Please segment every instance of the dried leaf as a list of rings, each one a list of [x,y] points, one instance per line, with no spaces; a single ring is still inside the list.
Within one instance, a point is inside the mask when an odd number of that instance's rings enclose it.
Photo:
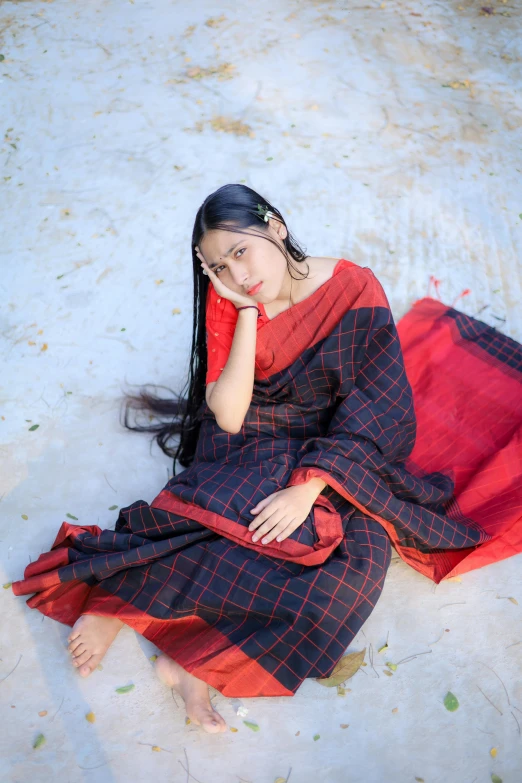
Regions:
[[[332,687],[337,686],[353,676],[363,664],[366,651],[366,647],[363,651],[349,654],[342,657],[335,667],[331,675],[326,678],[316,678],[318,683],[327,687]]]
[[[300,731],[297,731],[295,735],[296,737],[300,735]]]
[[[161,751],[161,747],[155,745],[151,747],[151,750],[155,752],[159,752]]]
[[[496,758],[497,754],[497,748],[493,748],[490,750],[490,754],[492,758]]]
[[[135,687],[134,683],[129,685],[120,687],[116,689],[115,689],[117,693],[121,694],[126,693],[132,691]]]
[[[380,653],[385,650],[388,649],[388,645],[386,642],[383,646],[378,649],[378,653]]]
[[[398,665],[390,662],[386,662],[386,666],[388,666],[392,671],[396,671]]]
[[[274,783],[286,783],[286,781],[287,779],[283,777],[277,777],[274,781]]]
[[[343,729],[345,729],[349,727],[349,724],[340,724],[340,727]]]
[[[316,741],[320,739],[320,735],[319,734],[315,734],[313,737],[313,740]]]
[[[8,582],[8,583],[3,584],[3,589],[8,589],[12,586],[12,582]]]
[[[230,729],[230,731],[234,733],[238,732],[238,729],[234,727],[231,726]]]
[[[46,740],[43,734],[39,734],[36,739],[33,745],[33,749],[37,749],[41,747],[41,746],[45,744]]]
[[[492,783],[502,783],[502,779],[494,773],[491,773],[491,779]]]
[[[459,703],[457,698],[452,692],[448,692],[444,699],[444,704],[447,710],[454,712],[459,706]]]
[[[37,714],[41,717],[44,717],[49,713],[45,710],[41,711]]]
[[[424,779],[419,777],[415,777],[415,781],[417,781],[417,783],[424,783]]]
[[[384,672],[384,674],[390,677],[394,676],[393,675],[393,672],[387,669],[385,669]]]
[[[94,723],[96,719],[95,716],[95,714],[91,711],[85,715],[86,720],[91,723]]]
[[[516,605],[518,605],[518,601],[513,597],[509,597],[510,602],[511,602]]]
[[[346,695],[346,689],[340,685],[338,685],[337,688],[337,694],[340,696],[342,696]]]
[[[191,719],[187,716],[185,720],[185,725],[187,725],[191,724]]]
[[[28,516],[26,514],[22,514],[21,517],[22,519],[27,520],[28,520]]]
[[[258,724],[254,722],[246,720],[242,721],[247,727],[256,732],[260,730],[260,728]]]
[[[76,520],[78,520],[79,519],[75,516],[69,513],[66,513],[66,516],[71,519]]]
[[[460,576],[456,576],[454,577],[449,578],[445,581],[452,582],[456,582],[461,583],[462,581],[461,577]]]
[[[398,712],[398,708],[393,708],[392,711],[392,713],[396,713]]]
[[[96,668],[101,671],[103,670],[103,666],[100,664],[98,664],[98,666]]]

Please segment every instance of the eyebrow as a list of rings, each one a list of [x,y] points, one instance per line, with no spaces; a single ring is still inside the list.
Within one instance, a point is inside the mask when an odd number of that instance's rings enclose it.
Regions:
[[[242,240],[240,240],[240,241],[233,245],[227,252],[224,256],[225,257],[229,256],[232,251],[240,244],[241,244]],[[212,269],[217,266],[220,265],[216,262],[208,265],[210,269]]]

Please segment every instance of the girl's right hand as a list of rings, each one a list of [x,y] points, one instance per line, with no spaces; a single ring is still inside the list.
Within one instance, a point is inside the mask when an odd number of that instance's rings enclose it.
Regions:
[[[202,268],[207,274],[218,296],[226,299],[232,302],[237,308],[246,305],[256,305],[256,302],[250,297],[246,296],[234,291],[226,286],[213,271],[209,269],[199,252],[199,248],[195,247],[195,252],[201,263]]]

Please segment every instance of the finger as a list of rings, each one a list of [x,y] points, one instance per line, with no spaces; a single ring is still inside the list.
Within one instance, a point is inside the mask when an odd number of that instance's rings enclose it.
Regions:
[[[252,541],[256,541],[258,540],[271,530],[284,518],[279,515],[275,516],[277,512],[274,512],[270,518],[265,521],[263,525],[259,529],[255,531]]]
[[[263,501],[263,507],[259,514],[249,525],[249,531],[255,530],[261,526],[269,517],[277,511],[277,509],[272,507],[269,502],[265,504]]]
[[[268,507],[272,500],[272,495],[266,497],[250,510],[250,513],[258,514],[262,510]],[[254,521],[249,524],[249,530],[252,530],[259,526],[266,517],[266,515],[263,517],[257,517]]]
[[[267,544],[274,540],[277,536],[279,542],[279,536],[288,526],[288,518],[284,517],[261,541],[262,545]]]
[[[287,538],[298,528],[301,523],[294,518],[290,524],[280,533],[277,536],[277,542],[281,542]]]

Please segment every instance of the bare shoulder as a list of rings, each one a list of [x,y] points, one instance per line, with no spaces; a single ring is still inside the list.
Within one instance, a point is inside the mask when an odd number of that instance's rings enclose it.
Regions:
[[[325,257],[310,257],[306,259],[306,263],[309,265],[310,273],[309,277],[315,281],[315,288],[321,285],[332,277],[335,268],[340,259],[339,258]]]

